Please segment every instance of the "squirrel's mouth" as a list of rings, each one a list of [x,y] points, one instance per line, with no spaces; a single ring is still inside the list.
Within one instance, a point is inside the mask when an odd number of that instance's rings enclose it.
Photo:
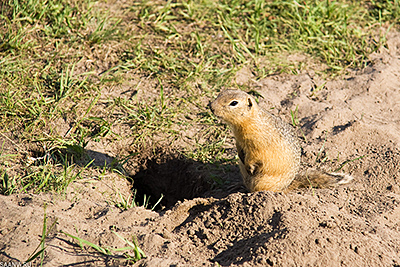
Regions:
[[[211,110],[214,116],[216,116],[218,119],[223,120],[222,116],[219,114],[217,113],[219,112],[214,111],[216,110],[211,108]]]

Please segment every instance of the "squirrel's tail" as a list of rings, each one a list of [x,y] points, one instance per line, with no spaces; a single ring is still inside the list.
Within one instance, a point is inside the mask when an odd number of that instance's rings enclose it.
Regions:
[[[353,180],[352,176],[341,173],[330,173],[319,171],[313,170],[298,174],[293,181],[287,188],[288,191],[297,189],[302,188],[325,188],[337,185],[346,184]]]

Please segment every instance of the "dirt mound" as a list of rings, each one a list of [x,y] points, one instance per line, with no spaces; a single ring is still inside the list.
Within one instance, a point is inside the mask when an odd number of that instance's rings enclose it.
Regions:
[[[293,116],[299,123],[299,135],[302,140],[304,168],[309,166],[349,173],[355,177],[354,183],[341,187],[321,190],[310,189],[284,194],[267,192],[245,193],[238,179],[237,166],[230,166],[220,177],[231,179],[232,183],[228,187],[211,188],[204,176],[208,169],[204,164],[171,159],[160,161],[149,161],[147,167],[134,175],[133,179],[139,181],[156,195],[170,191],[166,205],[173,207],[160,213],[134,207],[121,212],[112,202],[117,197],[115,187],[120,192],[129,192],[131,184],[118,178],[82,180],[71,185],[65,197],[46,195],[26,195],[0,196],[0,262],[14,262],[26,260],[39,243],[42,234],[44,210],[43,203],[47,203],[46,213],[48,227],[56,220],[55,228],[47,236],[44,263],[48,266],[74,265],[79,266],[105,265],[118,266],[127,263],[121,257],[103,255],[87,247],[83,251],[78,242],[61,232],[72,234],[104,247],[120,248],[126,245],[112,231],[126,238],[137,237],[139,245],[147,256],[135,265],[142,266],[400,266],[400,119],[400,34],[389,36],[388,47],[373,56],[373,64],[362,71],[351,72],[334,80],[326,81],[314,73],[306,72],[296,76],[286,75],[270,77],[260,81],[245,80],[264,97],[263,104],[268,108],[275,107],[272,112],[287,119],[296,107]],[[203,197],[186,200],[198,196]]]
[[[330,190],[319,190],[315,194],[305,193],[284,195],[264,192],[252,194],[233,194],[226,198],[216,202],[197,205],[189,209],[187,218],[171,230],[175,236],[174,241],[185,240],[176,250],[183,252],[181,256],[188,260],[189,265],[196,265],[198,259],[193,259],[190,254],[200,250],[205,258],[224,266],[248,264],[263,266],[327,266],[340,264],[345,265],[373,266],[382,265],[389,266],[399,261],[398,250],[400,243],[400,236],[397,232],[395,214],[391,211],[398,205],[400,198],[396,195],[386,196],[381,194],[374,199],[387,208],[378,216],[372,216],[368,218],[356,215],[353,209],[341,196],[348,194],[350,190],[342,189],[334,192],[334,197]],[[163,257],[169,257],[167,252]]]

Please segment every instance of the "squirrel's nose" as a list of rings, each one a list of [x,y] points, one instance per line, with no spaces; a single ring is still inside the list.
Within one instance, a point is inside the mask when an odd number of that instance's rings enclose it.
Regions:
[[[209,102],[207,106],[208,106],[208,107],[213,113],[213,109],[211,104],[213,103],[211,102]]]

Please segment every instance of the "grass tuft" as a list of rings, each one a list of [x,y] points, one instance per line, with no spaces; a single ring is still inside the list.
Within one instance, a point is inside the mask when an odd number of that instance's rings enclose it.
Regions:
[[[43,266],[44,258],[44,253],[47,247],[45,245],[45,241],[46,239],[57,223],[57,219],[54,220],[54,221],[49,228],[48,230],[47,227],[47,218],[46,209],[46,205],[45,203],[44,209],[43,226],[41,239],[39,244],[36,248],[24,263],[24,265],[30,262],[31,262],[37,258],[40,257],[40,266]]]
[[[140,249],[136,242],[134,237],[132,237],[132,241],[130,241],[120,235],[116,231],[112,231],[117,237],[123,241],[129,246],[121,248],[115,248],[103,247],[95,244],[91,242],[76,236],[63,232],[67,236],[74,239],[79,242],[79,245],[82,250],[85,249],[84,245],[90,247],[100,254],[108,256],[111,256],[115,258],[121,258],[121,256],[113,255],[113,252],[124,252],[122,258],[125,258],[128,262],[133,263],[137,262],[141,259],[146,257],[146,256],[142,249]],[[129,251],[133,252],[133,255],[128,254]]]

